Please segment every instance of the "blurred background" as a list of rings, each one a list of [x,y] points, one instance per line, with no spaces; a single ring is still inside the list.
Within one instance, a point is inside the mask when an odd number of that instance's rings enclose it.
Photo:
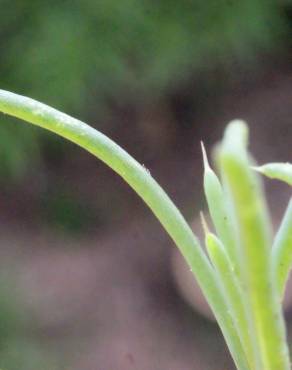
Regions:
[[[206,207],[202,191],[202,168],[199,141],[203,140],[209,151],[220,138],[228,119],[246,118],[251,128],[251,150],[260,163],[271,161],[291,161],[292,120],[292,2],[288,0],[180,0],[95,0],[71,1],[0,0],[0,65],[1,87],[40,100],[87,122],[115,140],[144,165],[165,189],[199,234],[197,213]],[[0,369],[7,370],[61,369],[106,370],[209,370],[233,368],[218,327],[210,320],[208,311],[168,237],[143,203],[123,181],[97,160],[77,147],[51,134],[2,115],[0,127],[0,252],[1,256],[0,303]],[[287,186],[266,182],[275,226],[279,223],[289,196]],[[289,303],[287,303],[287,318],[289,326]]]

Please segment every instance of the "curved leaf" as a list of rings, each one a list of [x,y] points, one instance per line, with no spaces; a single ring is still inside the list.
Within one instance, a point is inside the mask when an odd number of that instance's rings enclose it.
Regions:
[[[290,163],[269,163],[264,165],[256,167],[251,167],[255,170],[268,177],[268,178],[281,180],[281,181],[285,182],[291,186],[292,186],[292,164]]]

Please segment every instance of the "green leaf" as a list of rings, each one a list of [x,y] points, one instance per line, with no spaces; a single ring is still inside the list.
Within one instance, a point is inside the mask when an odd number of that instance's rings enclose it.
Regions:
[[[264,165],[256,167],[251,167],[255,170],[268,177],[268,178],[281,180],[281,181],[285,182],[291,186],[292,186],[292,164],[290,163],[269,163]]]
[[[237,275],[238,275],[238,254],[236,242],[234,235],[231,221],[227,203],[223,188],[216,174],[212,169],[209,164],[205,148],[202,142],[202,149],[204,168],[204,190],[208,205],[208,207],[216,232],[223,244],[229,257],[233,264]]]
[[[219,153],[219,159],[223,178],[226,189],[229,193],[234,211],[236,230],[240,242],[241,260],[241,277],[243,286],[246,293],[245,298],[248,309],[250,321],[250,335],[254,336],[261,361],[260,365],[263,370],[290,370],[290,364],[286,339],[285,328],[281,307],[271,271],[270,249],[271,245],[271,229],[264,196],[259,176],[250,169],[250,157],[246,150],[247,138],[247,125],[242,121],[233,121],[228,125]]]
[[[240,339],[244,349],[250,369],[254,369],[254,364],[258,363],[258,358],[259,354],[255,351],[255,346],[253,346],[253,341],[255,338],[250,336],[250,333],[248,329],[248,317],[245,308],[244,295],[237,277],[234,272],[234,267],[226,252],[225,246],[223,244],[217,236],[210,232],[204,226],[205,234],[205,244],[211,261],[218,275],[218,279],[221,281],[228,305],[229,310],[232,317]],[[205,224],[204,220],[203,224]]]
[[[285,287],[291,267],[292,261],[292,198],[291,198],[287,208],[280,226],[276,235],[272,250],[272,264],[274,273],[278,288],[281,298],[283,297]]]

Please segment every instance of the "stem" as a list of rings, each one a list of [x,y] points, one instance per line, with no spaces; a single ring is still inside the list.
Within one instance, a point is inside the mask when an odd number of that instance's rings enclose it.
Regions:
[[[208,301],[220,326],[231,353],[239,370],[247,370],[246,360],[231,318],[228,314],[226,304],[212,267],[201,249],[198,241],[183,217],[171,200],[143,166],[142,166],[125,151],[110,139],[101,133],[84,123],[35,100],[2,90],[0,90],[0,111],[19,118],[53,132],[73,142],[99,158],[121,176],[137,193],[146,203],[164,227],[170,236],[177,245],[197,278],[198,282]]]

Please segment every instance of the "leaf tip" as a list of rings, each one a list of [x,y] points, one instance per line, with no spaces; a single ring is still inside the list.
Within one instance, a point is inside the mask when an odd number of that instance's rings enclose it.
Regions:
[[[210,167],[206,151],[203,141],[201,141],[201,146],[203,161],[204,169],[205,171],[210,170]]]

